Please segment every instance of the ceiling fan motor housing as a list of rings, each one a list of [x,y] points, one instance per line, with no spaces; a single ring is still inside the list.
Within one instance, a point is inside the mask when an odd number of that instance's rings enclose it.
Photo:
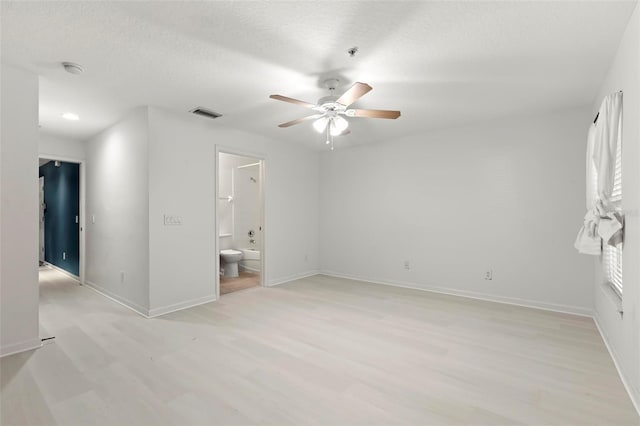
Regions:
[[[343,105],[336,102],[338,98],[337,96],[325,96],[327,97],[320,98],[317,103],[315,109],[320,112],[332,111],[341,112],[345,110],[346,106]]]

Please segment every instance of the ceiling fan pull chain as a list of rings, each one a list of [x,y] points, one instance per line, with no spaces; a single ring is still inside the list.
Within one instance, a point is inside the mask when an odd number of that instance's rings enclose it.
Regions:
[[[330,126],[333,125],[333,119],[331,119],[328,126],[327,125],[328,133],[328,134],[330,138],[330,150],[333,151],[334,149],[334,138],[333,134],[329,131]]]

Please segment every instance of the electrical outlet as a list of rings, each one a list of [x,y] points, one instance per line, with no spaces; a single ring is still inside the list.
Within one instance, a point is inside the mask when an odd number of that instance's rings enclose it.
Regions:
[[[62,255],[62,259],[65,260],[66,260],[66,252],[63,252]]]
[[[411,268],[410,261],[406,260],[405,260],[403,265],[405,270],[410,270]]]
[[[124,271],[120,271],[120,282],[123,283],[125,282],[125,273]]]
[[[491,268],[487,268],[485,272],[484,280],[492,280],[493,278],[493,273]]]
[[[79,217],[77,214],[75,217],[75,223],[78,224],[79,222]]]
[[[308,262],[308,255],[305,254],[304,260],[306,261],[304,262]]]

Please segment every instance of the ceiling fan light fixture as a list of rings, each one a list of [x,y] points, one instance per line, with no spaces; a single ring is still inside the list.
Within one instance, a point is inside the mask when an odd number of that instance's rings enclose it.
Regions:
[[[322,117],[312,123],[315,130],[319,133],[322,133],[326,128],[328,121],[329,121],[327,117]]]
[[[347,129],[349,124],[347,120],[340,116],[335,116],[337,117],[332,118],[330,131],[332,135],[333,136],[337,136],[339,135]]]

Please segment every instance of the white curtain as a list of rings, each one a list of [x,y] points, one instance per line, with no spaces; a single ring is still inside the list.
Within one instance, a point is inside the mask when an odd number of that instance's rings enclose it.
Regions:
[[[620,206],[612,200],[617,152],[622,130],[622,92],[616,92],[606,97],[603,101],[599,110],[597,120],[589,129],[587,148],[587,210],[582,227],[579,232],[574,245],[580,253],[595,255],[600,255],[602,251],[602,243],[614,246],[622,242],[623,219],[618,210]]]

